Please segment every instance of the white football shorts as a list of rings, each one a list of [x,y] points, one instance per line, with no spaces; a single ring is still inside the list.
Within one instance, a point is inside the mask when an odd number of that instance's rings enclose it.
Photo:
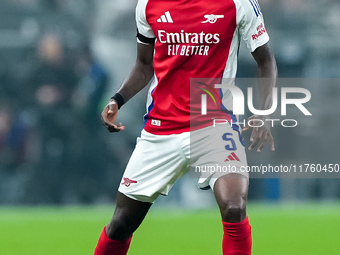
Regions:
[[[140,201],[153,203],[159,195],[167,195],[177,179],[183,176],[191,169],[192,176],[199,177],[198,187],[202,189],[207,189],[212,188],[219,177],[231,173],[242,174],[248,178],[248,173],[243,170],[247,164],[245,150],[240,132],[231,128],[229,124],[220,125],[208,127],[195,131],[169,135],[154,135],[142,129],[141,137],[137,138],[137,144],[125,170],[119,189],[120,192],[133,199]]]

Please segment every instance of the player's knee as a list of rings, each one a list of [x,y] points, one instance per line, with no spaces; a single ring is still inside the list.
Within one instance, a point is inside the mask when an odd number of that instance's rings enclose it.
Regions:
[[[237,201],[233,200],[225,201],[221,209],[222,218],[224,222],[239,222],[243,220],[246,216],[246,201],[243,199],[238,199]]]

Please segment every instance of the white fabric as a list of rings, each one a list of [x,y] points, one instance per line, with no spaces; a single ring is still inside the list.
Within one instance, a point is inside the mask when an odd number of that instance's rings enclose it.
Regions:
[[[139,33],[148,38],[155,38],[155,36],[152,29],[151,28],[146,19],[146,6],[148,2],[148,0],[139,0],[137,4],[135,13],[136,17],[137,28]]]
[[[119,189],[120,192],[133,199],[140,201],[153,203],[160,194],[167,195],[175,181],[187,173],[192,165],[193,176],[196,176],[195,171],[196,167],[217,166],[234,166],[235,171],[231,172],[198,172],[199,178],[198,186],[201,188],[206,188],[210,186],[213,189],[214,184],[218,177],[231,173],[238,173],[248,177],[247,173],[242,173],[239,169],[247,164],[246,159],[245,150],[239,139],[240,137],[238,132],[233,130],[229,125],[219,125],[215,127],[209,127],[195,131],[178,134],[170,135],[154,135],[143,130],[140,138],[137,139],[137,144],[128,164],[122,179]],[[232,138],[236,145],[235,150],[228,151],[225,147],[231,145],[230,141],[221,139],[225,133],[229,133],[228,138]],[[231,153],[235,153],[239,160],[225,161]]]
[[[257,4],[257,0],[234,0],[236,7],[236,15],[238,30],[240,35],[245,42],[249,50],[252,52],[258,47],[263,45],[269,41],[269,37],[267,32],[264,33],[256,39],[253,39],[253,35],[258,34],[259,31],[257,30],[262,23],[264,30],[264,21],[263,16],[258,3]]]

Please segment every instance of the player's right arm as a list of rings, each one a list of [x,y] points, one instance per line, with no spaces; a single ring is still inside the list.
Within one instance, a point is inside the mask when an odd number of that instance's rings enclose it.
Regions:
[[[124,130],[125,128],[122,123],[116,124],[115,123],[120,106],[125,103],[129,100],[147,85],[153,76],[154,75],[153,60],[154,44],[148,44],[138,43],[137,50],[137,56],[136,61],[131,71],[124,81],[122,85],[114,97],[108,103],[103,110],[101,114],[102,121],[104,125],[105,125],[109,132],[118,132]]]

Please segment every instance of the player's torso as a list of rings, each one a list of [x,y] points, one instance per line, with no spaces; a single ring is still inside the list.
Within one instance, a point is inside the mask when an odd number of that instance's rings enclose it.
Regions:
[[[153,94],[154,106],[150,116],[163,122],[153,122],[163,126],[166,130],[179,128],[178,132],[187,131],[190,115],[190,78],[222,78],[236,29],[236,7],[233,0],[224,0],[220,1],[212,0],[149,0],[146,6],[145,14],[147,22],[151,27],[156,38],[155,47],[154,64],[155,74],[157,78],[158,84]],[[148,130],[152,132],[157,129],[161,130],[162,127],[152,127],[152,118],[148,124]],[[169,123],[166,123],[162,117],[165,118],[164,113]],[[187,126],[183,129],[180,125]]]

